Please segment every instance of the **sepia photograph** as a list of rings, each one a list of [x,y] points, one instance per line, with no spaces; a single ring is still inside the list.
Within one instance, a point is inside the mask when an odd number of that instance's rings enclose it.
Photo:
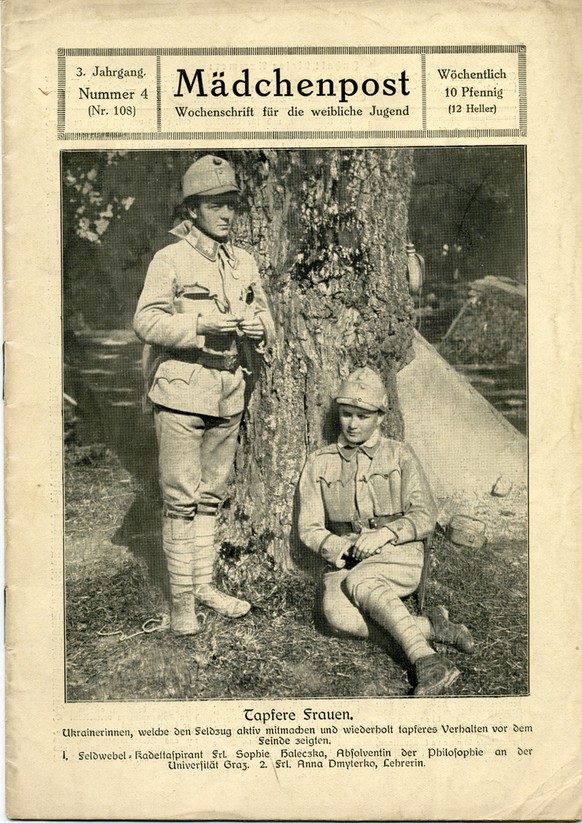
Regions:
[[[499,697],[529,694],[527,426],[527,227],[525,146],[367,147],[61,151],[65,665],[63,688],[66,702],[222,700],[226,699]]]

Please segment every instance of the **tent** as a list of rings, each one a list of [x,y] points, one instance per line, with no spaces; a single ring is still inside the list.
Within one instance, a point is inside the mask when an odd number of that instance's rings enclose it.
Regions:
[[[514,488],[525,487],[527,480],[527,442],[525,437],[518,431],[472,387],[468,380],[447,363],[421,335],[415,332],[414,347],[415,358],[398,374],[399,398],[404,420],[406,441],[413,447],[425,469],[436,497],[441,499],[453,496],[490,493],[497,480],[501,477],[504,483],[511,483]]]

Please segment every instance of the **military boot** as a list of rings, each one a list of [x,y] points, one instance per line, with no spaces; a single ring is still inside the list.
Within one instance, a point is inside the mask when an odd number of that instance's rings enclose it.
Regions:
[[[197,601],[211,608],[224,616],[235,619],[242,617],[248,613],[251,607],[250,603],[222,592],[214,586],[216,516],[211,514],[197,513],[194,522],[195,546],[196,544],[193,572],[194,593]]]
[[[432,654],[418,659],[414,665],[415,681],[414,696],[416,697],[440,695],[458,679],[460,672],[453,663],[441,654]]]
[[[170,626],[173,633],[179,635],[193,635],[199,633],[201,628],[197,618],[196,611],[195,597],[193,591],[179,591],[171,594],[171,613]]]
[[[476,644],[470,631],[464,624],[454,623],[449,620],[448,612],[443,605],[428,608],[425,613],[431,624],[433,631],[431,639],[452,647],[467,654],[471,654],[475,652]]]
[[[193,635],[202,631],[196,615],[194,589],[192,580],[195,546],[193,531],[193,519],[164,516],[163,521],[163,547],[169,575],[171,598],[171,608],[170,625],[172,632],[178,635]]]

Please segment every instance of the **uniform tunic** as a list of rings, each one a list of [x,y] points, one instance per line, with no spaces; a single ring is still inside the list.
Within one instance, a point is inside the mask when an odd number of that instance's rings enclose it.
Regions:
[[[267,346],[274,339],[274,328],[256,264],[252,256],[244,250],[229,243],[220,244],[197,229],[187,220],[173,231],[181,240],[162,249],[154,257],[149,267],[134,319],[134,328],[139,338],[145,343],[144,362],[149,388],[148,396],[153,403],[176,410],[219,417],[228,417],[242,412],[244,403],[244,375],[240,368],[232,372],[211,368],[196,362],[196,352],[236,355],[241,338],[234,333],[226,335],[197,335],[198,317],[216,310],[258,317],[263,324]]]
[[[308,457],[300,480],[299,535],[306,546],[323,557],[331,565],[324,577],[324,613],[333,627],[345,632],[367,636],[367,629],[362,616],[349,600],[348,593],[358,581],[380,577],[388,581],[401,597],[412,593],[419,585],[423,562],[423,539],[431,533],[436,521],[436,509],[426,477],[412,449],[404,443],[382,437],[377,430],[366,443],[354,448],[343,440],[320,449]],[[357,533],[347,534],[337,527],[350,521],[356,526],[367,527],[371,518],[394,517],[386,528],[386,543],[380,553],[360,562],[351,570],[344,569],[345,559],[341,557],[357,539]]]
[[[244,406],[245,382],[243,371],[236,359],[245,345],[260,349],[274,340],[274,327],[255,261],[249,253],[229,243],[221,244],[201,232],[188,220],[172,231],[181,240],[160,250],[150,264],[134,318],[134,329],[144,344],[144,368],[149,399],[154,405],[159,450],[160,480],[166,513],[178,517],[192,517],[202,501],[214,507],[224,499],[235,453],[239,426]],[[197,333],[198,318],[217,310],[248,318],[259,317],[264,329],[264,339],[260,344],[238,333],[201,335]],[[211,367],[217,361],[231,365],[231,370]]]

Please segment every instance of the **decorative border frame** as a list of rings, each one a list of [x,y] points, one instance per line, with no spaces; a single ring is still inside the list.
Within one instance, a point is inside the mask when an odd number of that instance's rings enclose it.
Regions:
[[[154,48],[61,48],[57,50],[58,70],[57,139],[62,140],[126,139],[131,140],[262,140],[278,141],[299,140],[337,140],[461,138],[527,137],[526,45],[468,45],[464,46],[374,46],[292,47]],[[307,55],[314,54],[339,55],[416,54],[421,56],[422,130],[384,130],[252,131],[219,131],[161,132],[161,58],[165,56],[264,56]],[[513,53],[518,54],[518,87],[519,127],[514,129],[427,129],[426,54],[462,54],[482,54]],[[65,132],[66,58],[79,56],[111,57],[128,56],[156,57],[156,85],[157,91],[156,110],[157,132]]]

